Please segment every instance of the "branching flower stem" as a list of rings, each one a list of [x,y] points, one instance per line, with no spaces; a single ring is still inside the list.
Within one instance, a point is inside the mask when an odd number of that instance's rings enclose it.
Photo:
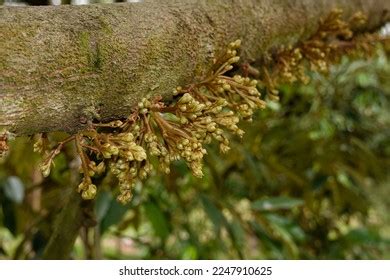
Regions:
[[[87,129],[67,138],[58,144],[55,149],[49,152],[46,147],[44,137],[39,137],[33,148],[47,155],[40,166],[44,175],[48,176],[55,156],[59,153],[65,144],[74,141],[81,160],[81,171],[84,177],[78,188],[83,199],[94,199],[98,189],[93,183],[94,177],[110,172],[117,178],[117,199],[124,204],[132,198],[132,189],[136,182],[145,180],[156,167],[165,173],[170,173],[170,164],[176,160],[183,159],[196,177],[203,177],[202,164],[203,157],[206,153],[205,145],[213,141],[219,143],[220,151],[224,153],[230,149],[230,137],[235,136],[242,137],[244,133],[238,126],[241,120],[250,121],[255,111],[266,107],[266,103],[259,90],[265,90],[268,98],[277,99],[277,87],[280,83],[297,81],[308,82],[305,72],[307,68],[318,71],[326,71],[329,64],[347,50],[360,49],[366,50],[376,42],[380,41],[379,37],[367,36],[353,37],[352,27],[365,19],[361,14],[354,16],[347,22],[342,20],[340,11],[336,10],[321,22],[317,32],[307,40],[300,42],[295,46],[281,47],[275,54],[266,56],[258,70],[245,62],[242,67],[244,76],[230,74],[238,69],[233,68],[239,60],[238,51],[241,44],[240,40],[231,43],[224,54],[218,59],[214,60],[213,70],[198,83],[194,83],[184,87],[178,87],[173,90],[174,99],[169,102],[163,102],[161,96],[142,99],[126,119],[120,119],[104,123],[91,123]],[[251,75],[259,79],[251,79]]]

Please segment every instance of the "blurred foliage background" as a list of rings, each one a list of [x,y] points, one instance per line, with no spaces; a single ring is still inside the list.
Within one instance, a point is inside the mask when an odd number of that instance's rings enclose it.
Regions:
[[[232,151],[222,156],[216,146],[209,146],[205,164],[205,178],[197,179],[192,176],[184,163],[177,162],[170,175],[154,175],[143,185],[137,184],[132,202],[124,206],[117,203],[111,192],[114,182],[110,176],[101,178],[98,197],[86,210],[89,217],[79,235],[72,254],[73,259],[327,259],[390,259],[390,121],[390,70],[389,53],[378,47],[377,54],[364,60],[350,60],[344,57],[339,65],[332,67],[328,76],[311,73],[311,82],[307,85],[282,85],[279,102],[270,101],[267,109],[257,114],[252,123],[244,124],[246,133],[242,140],[233,139]],[[73,147],[67,147],[66,152],[56,157],[55,168],[49,178],[43,178],[38,168],[39,156],[33,152],[31,139],[26,137],[12,141],[10,155],[0,163],[0,259],[39,259],[48,241],[57,215],[63,206],[67,195],[74,190],[79,180],[78,165]],[[0,0],[5,5],[86,4],[89,0],[30,0],[22,2],[15,0]],[[51,137],[62,138],[61,133]],[[93,2],[119,2],[102,0]]]
[[[170,175],[154,175],[143,185],[137,185],[132,202],[125,206],[117,203],[110,190],[114,182],[109,176],[101,179],[98,196],[89,215],[97,223],[95,227],[84,227],[75,245],[72,257],[76,259],[90,258],[121,259],[372,259],[390,259],[390,253],[390,132],[390,64],[386,52],[378,47],[377,54],[364,60],[350,60],[346,57],[325,76],[311,72],[311,82],[307,85],[296,84],[282,87],[279,102],[270,102],[267,109],[258,113],[253,123],[244,124],[246,133],[242,140],[233,139],[232,150],[225,155],[219,154],[218,147],[210,146],[205,164],[205,178],[197,179],[191,175],[184,163],[177,162]],[[37,166],[39,156],[33,152],[31,138],[17,138],[11,145],[11,155],[0,164],[0,259],[32,259],[40,257],[50,235],[56,215],[63,205],[67,193],[73,191],[79,179],[74,148],[70,147],[56,159],[55,168],[49,178],[42,178]]]

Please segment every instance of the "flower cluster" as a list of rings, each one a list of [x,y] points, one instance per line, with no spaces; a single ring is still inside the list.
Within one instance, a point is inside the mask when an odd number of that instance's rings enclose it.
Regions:
[[[241,42],[238,40],[230,44],[225,54],[218,60],[214,62],[214,67],[207,77],[199,83],[174,89],[174,100],[168,104],[162,102],[162,97],[144,98],[139,102],[131,115],[125,120],[118,120],[107,123],[92,124],[90,128],[66,139],[50,151],[45,143],[47,139],[43,134],[35,144],[35,150],[45,154],[45,159],[40,166],[44,176],[48,176],[55,156],[59,153],[65,143],[74,141],[81,161],[81,166],[80,170],[84,177],[78,188],[83,199],[93,199],[97,192],[97,187],[93,183],[93,177],[101,175],[107,170],[117,178],[119,191],[118,200],[123,203],[128,202],[132,196],[131,190],[137,180],[144,180],[153,170],[156,164],[163,173],[170,173],[170,162],[183,159],[196,177],[203,177],[202,164],[203,157],[206,153],[205,145],[214,140],[218,142],[222,153],[229,150],[229,135],[236,135],[241,138],[244,133],[237,125],[241,119],[250,121],[255,109],[261,109],[265,107],[265,102],[260,99],[260,93],[257,88],[257,81],[237,75],[232,77],[225,74],[233,69],[233,65],[239,61],[237,51]]]
[[[265,102],[262,98],[258,88],[266,87],[269,98],[277,98],[277,85],[283,82],[308,81],[305,71],[307,63],[314,71],[326,71],[330,61],[346,50],[365,46],[367,40],[357,41],[350,40],[353,34],[351,27],[356,26],[364,21],[362,14],[356,14],[348,22],[341,20],[341,11],[335,10],[324,20],[320,22],[318,30],[313,36],[294,47],[280,48],[273,56],[265,57],[261,69],[256,69],[248,64],[246,69],[249,74],[261,77],[260,81],[234,74],[234,65],[239,61],[238,50],[242,41],[238,40],[229,45],[226,52],[218,59],[214,61],[214,66],[206,78],[195,84],[174,89],[173,94],[174,98],[168,103],[163,102],[161,96],[141,99],[128,118],[105,123],[94,123],[86,130],[70,136],[51,150],[44,134],[40,136],[34,146],[35,150],[40,152],[46,157],[40,166],[44,176],[48,176],[55,156],[61,151],[63,145],[71,141],[75,143],[81,164],[80,170],[84,177],[77,189],[84,199],[93,199],[98,191],[93,178],[108,172],[116,177],[118,184],[118,200],[124,204],[132,198],[132,189],[137,181],[141,181],[148,177],[156,168],[165,173],[169,173],[171,162],[184,159],[194,176],[203,177],[202,161],[206,151],[205,146],[215,140],[223,153],[229,150],[229,138],[233,135],[242,137],[245,132],[238,127],[240,120],[251,121],[254,111],[265,107]],[[0,137],[0,145],[4,145]]]
[[[297,81],[308,83],[309,79],[305,72],[307,67],[316,72],[327,72],[330,64],[336,61],[343,55],[351,51],[355,51],[362,48],[366,51],[369,47],[367,41],[371,45],[379,39],[372,36],[368,39],[365,35],[359,36],[354,36],[353,32],[353,28],[357,28],[366,21],[365,15],[360,12],[356,13],[347,21],[342,19],[343,10],[335,9],[324,19],[320,20],[317,31],[308,39],[300,42],[295,46],[282,47],[272,55],[272,59],[268,57],[265,59],[267,67],[262,68],[263,79],[265,86],[271,94],[271,96],[275,96],[278,92],[275,86],[285,82],[290,83]]]

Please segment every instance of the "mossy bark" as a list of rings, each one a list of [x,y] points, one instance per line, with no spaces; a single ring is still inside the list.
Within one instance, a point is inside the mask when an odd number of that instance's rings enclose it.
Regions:
[[[128,115],[134,105],[143,97],[150,95],[161,95],[169,99],[174,87],[195,82],[209,71],[213,56],[217,56],[231,40],[242,39],[242,57],[244,61],[254,60],[272,47],[297,41],[306,37],[315,30],[320,17],[325,17],[335,7],[343,9],[347,17],[358,11],[362,11],[369,16],[368,29],[377,27],[389,19],[390,1],[360,0],[213,0],[156,1],[147,0],[142,3],[77,6],[35,7],[0,7],[0,126],[20,135],[39,132],[60,131],[74,132],[83,127],[88,119],[108,120]]]

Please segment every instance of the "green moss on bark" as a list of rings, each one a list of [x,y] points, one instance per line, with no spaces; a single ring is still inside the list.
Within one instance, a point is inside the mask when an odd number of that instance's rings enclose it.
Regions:
[[[29,134],[37,132],[59,130],[73,132],[83,127],[80,118],[88,108],[93,108],[94,114],[87,116],[98,115],[104,120],[126,116],[137,102],[148,94],[170,97],[173,88],[181,84],[190,84],[210,70],[213,53],[217,57],[219,53],[230,42],[240,38],[243,42],[241,57],[245,63],[259,58],[274,45],[293,43],[303,37],[307,37],[316,28],[319,17],[326,16],[333,7],[341,7],[349,16],[360,9],[370,16],[366,29],[376,27],[389,18],[390,1],[330,0],[262,1],[258,0],[209,1],[187,0],[182,1],[148,1],[144,3],[104,5],[47,7],[0,7],[0,90],[1,96],[0,125],[19,134]],[[12,104],[3,100],[15,100]]]

